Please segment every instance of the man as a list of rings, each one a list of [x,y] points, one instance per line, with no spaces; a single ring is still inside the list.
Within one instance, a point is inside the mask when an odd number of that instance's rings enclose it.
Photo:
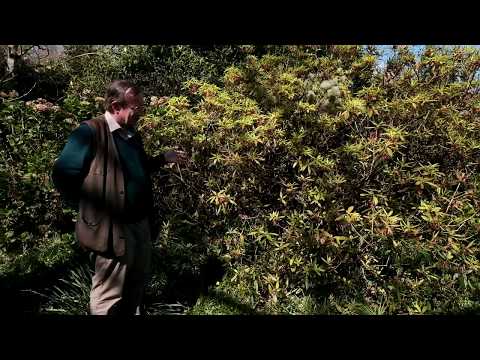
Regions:
[[[112,82],[108,88],[105,99],[105,115],[86,121],[73,131],[54,166],[52,178],[56,187],[69,203],[78,205],[79,214],[75,227],[75,235],[81,246],[92,251],[95,256],[95,269],[90,296],[90,314],[139,314],[144,288],[144,283],[150,267],[151,243],[148,215],[152,207],[152,189],[150,179],[150,172],[168,162],[182,162],[186,160],[186,153],[170,151],[157,158],[150,158],[146,155],[140,136],[135,131],[135,125],[144,112],[144,101],[140,90],[127,81],[122,80]]]

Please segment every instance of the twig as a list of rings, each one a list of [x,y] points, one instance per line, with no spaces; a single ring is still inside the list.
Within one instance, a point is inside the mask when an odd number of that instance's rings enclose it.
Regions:
[[[19,97],[7,100],[4,101],[6,102],[10,102],[16,100],[18,100],[26,96],[32,91],[35,86],[36,86],[37,82],[35,82],[35,83],[31,89],[26,93],[23,95]]]
[[[366,277],[364,269],[364,267],[359,268],[361,269],[361,272],[366,283],[368,285],[369,282],[367,278]],[[362,260],[360,260],[362,264],[362,265],[366,266],[365,265]]]
[[[16,76],[16,74],[13,74],[10,78],[4,79],[1,80],[0,83],[6,82],[11,80],[15,78]]]
[[[474,216],[478,214],[478,211],[476,212],[471,216],[463,221],[460,225],[455,231],[456,232],[469,220],[473,218]]]
[[[33,294],[41,296],[45,298],[48,298],[48,296],[46,295],[31,289],[23,289],[19,291],[24,292],[33,293]]]
[[[458,183],[458,184],[454,193],[454,194],[451,199],[449,203],[445,212],[447,214],[450,207],[453,201],[453,199],[454,199],[460,185],[460,183]]]
[[[176,163],[176,165],[180,175],[181,181],[184,183],[183,177],[181,171],[181,170],[178,163]]]
[[[183,178],[180,177],[173,172],[170,172],[170,175],[172,175],[182,181],[182,183],[186,184],[183,179]],[[168,184],[167,186],[169,186]],[[172,184],[171,186],[173,186]]]
[[[466,91],[467,93],[470,90],[471,84],[475,78],[476,73],[479,68],[477,65],[473,71],[472,70],[472,75],[469,80],[468,83]]]
[[[20,49],[21,53],[20,56],[22,57],[34,48],[37,47],[35,46],[39,47],[40,49],[40,45],[34,45],[28,48],[29,49],[23,50],[21,47]]]
[[[360,234],[357,230],[353,224],[350,224],[352,228],[355,232],[360,238],[362,243],[365,242],[368,244],[366,245],[370,245],[370,244],[367,240],[366,242],[366,237]],[[359,246],[360,248],[360,243]]]

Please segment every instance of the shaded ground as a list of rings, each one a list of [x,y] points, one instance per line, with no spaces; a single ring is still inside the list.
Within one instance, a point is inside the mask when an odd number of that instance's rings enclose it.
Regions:
[[[51,295],[52,289],[56,286],[60,288],[72,298],[78,298],[78,311],[82,312],[86,306],[85,301],[85,290],[90,287],[89,279],[83,277],[83,293],[79,288],[64,286],[70,280],[69,276],[74,272],[79,270],[78,265],[74,266],[70,265],[56,268],[46,271],[40,278],[36,273],[24,278],[5,277],[0,279],[1,307],[5,314],[37,314],[45,311],[45,307],[49,300],[47,296]],[[147,291],[145,298],[146,315],[183,314],[194,305],[199,297],[208,293],[208,289],[223,277],[224,271],[219,261],[211,258],[201,269],[199,274],[195,276],[188,272],[177,277],[174,273],[167,274],[166,282],[160,291]],[[90,260],[87,254],[80,254],[73,263],[92,268]],[[57,309],[69,309],[71,302],[67,305],[66,300],[62,300],[66,302],[62,305],[61,301],[57,301]]]

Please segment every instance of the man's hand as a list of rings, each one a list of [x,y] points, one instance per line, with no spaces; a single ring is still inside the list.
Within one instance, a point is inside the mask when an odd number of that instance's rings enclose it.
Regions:
[[[177,163],[181,164],[186,162],[187,160],[188,162],[188,156],[186,152],[180,151],[167,151],[164,155],[165,159],[167,163]]]

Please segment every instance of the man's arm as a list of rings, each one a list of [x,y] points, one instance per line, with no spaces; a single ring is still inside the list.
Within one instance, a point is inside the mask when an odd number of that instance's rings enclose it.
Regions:
[[[77,207],[79,198],[80,189],[85,178],[88,173],[91,162],[93,159],[93,150],[92,146],[94,134],[92,129],[87,124],[81,124],[78,128],[73,131],[59,157],[55,162],[52,173],[52,179],[55,186],[70,206]]]
[[[152,157],[147,155],[147,165],[150,172],[154,172],[157,171],[167,163],[165,157],[163,153],[159,155],[154,157]]]
[[[145,151],[143,141],[139,135],[137,140],[141,146],[146,165],[149,173],[152,173],[158,171],[165,165],[168,163],[183,163],[187,161],[188,157],[186,153],[182,151],[175,151],[171,150],[154,157],[148,155]]]

